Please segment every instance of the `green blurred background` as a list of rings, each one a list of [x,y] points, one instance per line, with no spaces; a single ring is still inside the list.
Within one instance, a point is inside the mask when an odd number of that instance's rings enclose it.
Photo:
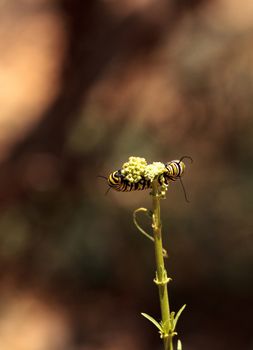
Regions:
[[[185,350],[253,349],[252,322],[253,210],[253,2],[246,0],[240,4],[234,0],[24,0],[0,1],[0,169],[0,348],[6,350],[112,350],[162,349],[162,345],[154,327],[139,315],[143,311],[159,318],[158,292],[152,281],[154,274],[154,253],[152,244],[138,233],[132,222],[132,210],[144,206],[150,208],[148,191],[137,193],[118,193],[111,191],[105,196],[107,183],[97,175],[105,176],[119,168],[131,155],[145,157],[148,162],[159,161],[166,162],[189,154],[195,161],[187,166],[184,182],[191,204],[186,203],[179,183],[172,183],[162,207],[165,246],[169,253],[168,271],[173,280],[169,287],[172,308],[177,311],[183,303],[188,304],[177,327]]]

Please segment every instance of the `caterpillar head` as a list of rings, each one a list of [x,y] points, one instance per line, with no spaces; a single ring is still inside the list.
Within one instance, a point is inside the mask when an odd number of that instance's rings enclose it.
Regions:
[[[113,188],[117,188],[122,182],[123,174],[122,176],[121,170],[117,170],[119,171],[116,171],[110,174],[107,181],[108,181],[108,185]]]
[[[185,165],[183,161],[179,160],[173,160],[171,161],[166,163],[165,166],[168,171],[168,174],[171,179],[171,180],[175,181],[176,179],[181,177],[183,174],[185,170]]]

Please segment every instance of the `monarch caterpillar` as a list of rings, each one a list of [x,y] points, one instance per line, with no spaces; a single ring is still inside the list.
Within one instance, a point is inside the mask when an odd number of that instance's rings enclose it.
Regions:
[[[121,192],[129,191],[142,190],[151,188],[151,180],[145,179],[144,176],[137,182],[131,182],[124,177],[126,176],[122,174],[121,169],[119,170],[114,172],[109,175],[108,179],[108,183],[110,187],[117,191],[123,191]]]
[[[109,187],[108,192],[111,188],[117,191],[124,192],[128,192],[132,191],[150,189],[152,186],[152,180],[145,178],[143,174],[140,179],[136,182],[132,182],[128,180],[124,174],[122,173],[122,169],[120,169],[111,173],[107,179],[106,177]],[[164,184],[168,185],[172,181],[180,180],[184,193],[187,202],[188,201],[181,177],[183,175],[185,168],[185,164],[182,159],[189,158],[192,162],[192,158],[188,156],[184,156],[179,160],[173,160],[169,162],[164,163],[165,169],[162,173],[157,176],[157,180],[160,185]]]

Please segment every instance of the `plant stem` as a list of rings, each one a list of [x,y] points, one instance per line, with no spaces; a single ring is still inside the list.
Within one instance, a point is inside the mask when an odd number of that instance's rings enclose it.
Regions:
[[[162,324],[164,325],[165,333],[163,336],[164,342],[164,350],[173,350],[172,335],[170,331],[171,326],[170,323],[170,311],[167,284],[169,281],[165,267],[164,262],[162,240],[162,227],[160,213],[160,202],[161,196],[159,192],[159,186],[157,181],[153,181],[152,188],[153,207],[152,224],[154,239],[155,250],[156,268],[156,277],[154,281],[157,284],[159,291],[160,306],[161,310]]]

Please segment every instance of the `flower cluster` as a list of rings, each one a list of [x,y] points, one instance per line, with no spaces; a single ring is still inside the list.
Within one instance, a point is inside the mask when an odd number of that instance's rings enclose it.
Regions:
[[[128,162],[124,163],[122,167],[121,172],[129,182],[136,183],[141,180],[141,179],[144,174],[145,169],[147,165],[145,158],[137,157],[132,157],[134,156],[130,157],[129,158]]]
[[[143,178],[145,178],[145,180],[150,180],[151,182],[158,176],[162,174],[167,171],[167,170],[164,164],[160,162],[154,162],[151,164],[147,164],[145,158],[137,157],[132,157],[134,156],[130,157],[129,158],[128,162],[124,163],[122,167],[121,172],[129,182],[136,183],[142,179]]]
[[[145,179],[153,181],[155,177],[164,173],[165,171],[166,173],[166,168],[164,164],[160,162],[154,162],[151,164],[147,165],[145,169],[144,174]]]

